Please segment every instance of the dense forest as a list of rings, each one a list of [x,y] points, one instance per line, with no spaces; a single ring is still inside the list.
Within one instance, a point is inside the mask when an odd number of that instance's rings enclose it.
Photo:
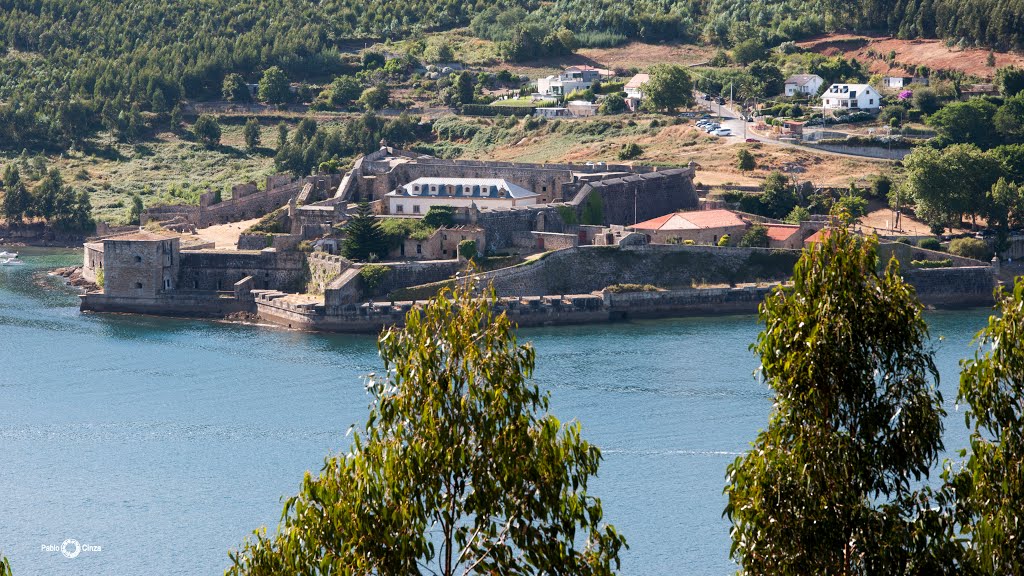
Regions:
[[[938,37],[970,45],[981,44],[1003,49],[1024,47],[1023,0],[871,0],[852,4],[826,0],[642,0],[633,3],[608,0],[502,0],[406,2],[337,0],[207,0],[187,4],[140,0],[130,3],[101,0],[0,0],[0,146],[19,150],[23,148],[62,150],[102,128],[128,135],[137,131],[144,113],[167,118],[182,99],[219,99],[226,76],[237,73],[244,82],[255,83],[268,68],[279,66],[289,81],[324,82],[355,68],[344,52],[363,45],[360,40],[405,38],[429,31],[469,25],[476,35],[511,45],[503,54],[533,56],[573,49],[579,45],[611,45],[632,39],[706,42],[728,48],[750,42],[766,47],[832,30],[877,30],[909,37]]]

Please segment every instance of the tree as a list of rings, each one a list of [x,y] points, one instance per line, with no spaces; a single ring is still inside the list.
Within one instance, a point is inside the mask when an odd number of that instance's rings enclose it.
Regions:
[[[912,102],[914,107],[921,110],[925,114],[932,114],[939,109],[940,104],[938,96],[932,88],[928,87],[920,87],[913,90]]]
[[[990,316],[988,324],[978,336],[978,348],[972,360],[964,361],[957,404],[967,404],[965,419],[971,431],[969,456],[964,467],[953,475],[950,482],[957,497],[958,516],[965,530],[970,533],[967,561],[981,574],[1024,574],[1024,549],[1021,540],[1021,527],[1024,523],[1024,477],[1020,473],[1024,466],[1024,299],[1024,278],[1018,277],[1011,293],[1002,292],[997,299],[1001,316]]]
[[[759,224],[755,224],[746,231],[740,241],[740,247],[768,247],[769,240],[767,227]]]
[[[454,61],[455,56],[450,43],[442,39],[429,43],[423,54],[424,61],[434,64],[450,63]]]
[[[457,100],[456,104],[472,104],[474,101],[474,82],[473,75],[466,70],[454,75],[454,83],[453,83],[455,94]]]
[[[258,96],[261,101],[273,104],[280,104],[288,102],[291,96],[289,86],[288,79],[282,69],[276,66],[270,66],[264,73],[258,84]]]
[[[378,220],[373,213],[368,203],[359,203],[356,214],[352,215],[345,226],[345,237],[343,241],[343,252],[346,257],[354,260],[367,261],[373,259],[379,259],[387,254],[387,240]]]
[[[1009,66],[997,70],[995,76],[996,83],[1001,94],[1005,97],[1012,97],[1017,95],[1024,91],[1024,69],[1013,66]]]
[[[347,453],[329,457],[317,478],[307,473],[299,493],[287,501],[277,535],[269,537],[259,530],[231,560],[230,576],[284,574],[435,574],[439,576],[499,574],[549,574],[608,575],[617,569],[625,539],[603,521],[602,505],[588,490],[589,479],[598,471],[602,453],[582,438],[579,423],[563,425],[549,412],[549,396],[530,382],[536,357],[533,347],[517,343],[515,327],[507,315],[492,312],[496,297],[474,298],[472,284],[444,290],[423,309],[409,312],[404,328],[391,328],[378,339],[384,375],[370,377],[367,387],[373,399],[364,434],[356,433]]]
[[[247,150],[251,152],[257,150],[260,144],[261,138],[261,130],[259,122],[256,118],[249,118],[243,128],[243,134]]]
[[[1020,95],[1006,99],[1002,106],[998,108],[993,118],[994,127],[998,133],[1008,140],[1017,141],[1024,139],[1024,96]]]
[[[762,60],[767,54],[763,43],[759,39],[751,38],[739,43],[733,48],[732,55],[733,60],[743,65],[749,64],[757,60]]]
[[[144,209],[144,205],[141,197],[137,194],[133,193],[130,198],[130,203],[126,211],[126,222],[130,225],[140,225],[141,215]]]
[[[390,98],[390,92],[386,85],[381,85],[368,88],[363,91],[359,99],[359,103],[366,111],[375,111],[383,109],[388,105]]]
[[[605,115],[622,113],[626,111],[628,107],[623,96],[617,93],[611,94],[602,99],[598,110],[600,113]]]
[[[783,93],[785,86],[784,77],[778,66],[770,62],[758,60],[751,63],[748,69],[748,73],[754,81],[751,87],[755,94],[764,97],[772,96]],[[795,110],[791,116],[800,116],[799,110]],[[741,87],[737,86],[733,87],[737,89]]]
[[[809,220],[811,215],[809,210],[801,206],[795,206],[784,219],[784,221],[790,224],[800,224],[801,222]]]
[[[927,118],[927,123],[936,129],[940,136],[947,138],[951,143],[971,143],[983,148],[996,143],[993,137],[992,125],[997,109],[995,105],[983,99],[975,98],[964,102],[955,102],[947,105]]]
[[[277,145],[277,150],[280,151],[283,147],[287,145],[288,139],[288,129],[287,125],[284,121],[280,121],[277,127],[278,134]]]
[[[901,187],[901,197],[914,202],[916,214],[928,224],[948,227],[959,223],[963,214],[975,216],[985,214],[988,194],[999,175],[1001,167],[998,160],[973,146],[960,144],[950,146],[940,151],[927,147],[917,147],[903,160],[906,177]]]
[[[218,122],[213,115],[203,114],[198,117],[193,127],[193,133],[196,139],[208,148],[214,148],[220,144],[221,134],[221,128]]]
[[[225,76],[222,87],[222,96],[224,100],[235,102],[243,102],[250,100],[250,93],[248,87],[240,74],[236,73],[232,73]]]
[[[351,76],[343,75],[335,78],[327,89],[321,94],[320,98],[326,101],[330,106],[337,107],[342,107],[347,106],[358,99],[362,91],[362,87],[357,79]]]
[[[895,259],[880,273],[875,239],[860,239],[840,226],[803,254],[794,269],[791,287],[777,289],[761,305],[759,315],[765,326],[753,348],[761,357],[761,375],[774,393],[773,408],[767,428],[758,435],[751,450],[728,466],[725,514],[732,523],[732,555],[744,574],[802,575],[807,574],[939,574],[941,566],[931,565],[930,547],[939,541],[929,511],[915,504],[923,499],[910,491],[910,484],[926,476],[942,450],[942,398],[937,389],[938,372],[926,347],[929,337],[913,288],[902,279]]]
[[[737,166],[740,171],[750,171],[756,169],[756,161],[752,153],[746,148],[740,148],[737,153]]]
[[[2,211],[4,218],[9,222],[20,223],[31,205],[31,197],[25,185],[21,180],[20,174],[15,164],[10,164],[5,170],[2,183],[3,198]]]
[[[170,128],[172,132],[176,132],[181,126],[183,122],[183,113],[180,104],[176,104],[171,111],[169,121]]]
[[[762,184],[761,201],[767,211],[769,216],[780,219],[788,215],[799,202],[799,198],[790,183],[787,177],[778,170],[773,170]]]
[[[692,80],[688,72],[682,67],[677,65],[661,64],[651,68],[649,81],[644,84],[644,105],[655,111],[664,110],[672,114],[679,107],[690,106],[694,104]]]
[[[862,217],[866,214],[868,202],[865,198],[856,195],[848,194],[840,198],[836,204],[836,210],[840,213],[848,215],[854,221]]]
[[[371,70],[384,67],[387,58],[382,53],[373,51],[367,51],[363,53],[361,60],[362,66],[365,70]]]

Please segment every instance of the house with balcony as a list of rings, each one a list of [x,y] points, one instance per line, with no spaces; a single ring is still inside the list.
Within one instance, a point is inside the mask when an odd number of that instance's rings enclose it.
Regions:
[[[602,75],[600,69],[588,67],[569,67],[559,74],[537,79],[537,93],[547,97],[563,97],[576,90],[588,90],[601,80]]]
[[[881,96],[874,88],[867,84],[833,84],[822,94],[822,105],[824,110],[857,110],[874,111],[879,109],[881,104]]]

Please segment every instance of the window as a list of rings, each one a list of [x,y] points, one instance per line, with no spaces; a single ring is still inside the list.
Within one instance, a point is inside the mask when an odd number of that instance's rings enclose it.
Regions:
[[[422,245],[418,243],[416,246],[416,253],[418,254],[422,254]]]
[[[413,213],[418,214],[420,213],[420,205],[414,205],[413,208]]]
[[[142,283],[140,282],[136,282],[135,284],[135,288],[138,289],[142,289],[143,287]]]
[[[133,260],[137,263],[141,263],[142,261],[142,260],[141,256],[136,255]]]
[[[542,192],[547,192],[547,186],[542,186]]]
[[[869,99],[869,104],[874,104],[874,99]]]
[[[420,186],[418,185],[414,185],[413,188],[414,193],[417,193],[417,195],[420,191]]]
[[[166,290],[170,290],[171,288],[171,279],[165,277],[164,282],[164,289]]]
[[[397,204],[396,207],[396,213],[403,213],[404,211],[404,205],[402,204]]]

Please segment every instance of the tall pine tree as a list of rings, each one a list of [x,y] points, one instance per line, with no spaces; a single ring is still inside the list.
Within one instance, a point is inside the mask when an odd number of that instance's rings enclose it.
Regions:
[[[346,236],[343,243],[343,252],[347,258],[364,261],[371,260],[371,254],[377,259],[387,254],[387,240],[379,222],[373,213],[368,203],[364,202],[359,204],[356,214],[351,217],[345,227]]]

